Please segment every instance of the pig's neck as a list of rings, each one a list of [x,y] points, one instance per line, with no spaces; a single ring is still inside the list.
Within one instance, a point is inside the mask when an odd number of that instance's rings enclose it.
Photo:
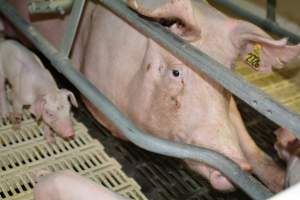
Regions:
[[[57,93],[59,89],[58,88],[55,82],[51,81],[51,83],[47,82],[42,82],[42,83],[38,85],[40,86],[36,88],[36,92],[38,96],[43,96],[47,94],[53,94]]]

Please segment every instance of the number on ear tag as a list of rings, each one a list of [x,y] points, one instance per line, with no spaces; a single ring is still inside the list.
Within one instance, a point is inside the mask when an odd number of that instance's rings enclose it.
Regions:
[[[261,59],[260,56],[261,56],[261,52],[262,48],[260,44],[256,44],[253,49],[253,51],[247,54],[245,58],[246,63],[256,70],[259,68]]]

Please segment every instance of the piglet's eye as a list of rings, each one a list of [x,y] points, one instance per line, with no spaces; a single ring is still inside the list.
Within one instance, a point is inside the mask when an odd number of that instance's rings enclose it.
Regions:
[[[180,73],[178,70],[174,69],[173,68],[172,73],[174,77],[179,77]]]

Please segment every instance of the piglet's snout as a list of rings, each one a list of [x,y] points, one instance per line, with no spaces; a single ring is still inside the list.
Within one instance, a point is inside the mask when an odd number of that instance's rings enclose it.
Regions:
[[[68,122],[61,122],[58,126],[58,131],[57,131],[60,136],[65,139],[72,139],[75,135],[75,133],[72,122],[70,121],[66,121]]]

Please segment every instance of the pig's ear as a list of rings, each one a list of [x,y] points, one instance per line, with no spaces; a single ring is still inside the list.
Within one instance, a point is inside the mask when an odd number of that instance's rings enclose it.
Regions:
[[[31,113],[38,119],[40,119],[42,117],[42,113],[43,113],[46,102],[46,99],[45,98],[41,96],[42,97],[38,97],[35,102],[31,105],[29,109],[30,113]]]
[[[276,40],[272,39],[269,35],[256,26],[250,23],[242,21],[239,21],[230,34],[230,38],[235,48],[236,47],[240,57],[245,63],[252,67],[256,70],[263,71],[272,71],[272,68],[281,68],[285,64],[291,60],[297,57],[300,53],[300,44],[296,45],[288,45],[286,38],[280,40]]]
[[[61,89],[61,92],[67,96],[70,100],[71,104],[77,108],[78,108],[78,104],[74,94],[70,91],[65,89]]]
[[[154,0],[156,1],[150,0],[127,0],[129,6],[140,14],[153,19],[169,29],[172,32],[176,34],[182,38],[190,42],[198,40],[201,36],[201,32],[199,27],[197,26],[191,1],[189,0]]]

